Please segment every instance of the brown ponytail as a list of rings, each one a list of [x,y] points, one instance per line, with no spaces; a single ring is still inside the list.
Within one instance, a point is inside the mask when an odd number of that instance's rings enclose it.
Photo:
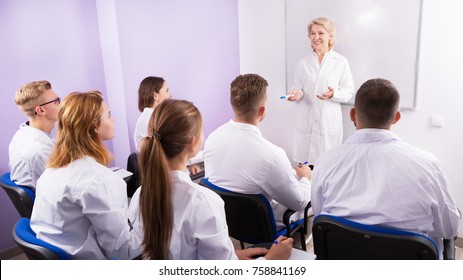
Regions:
[[[192,103],[187,101],[170,99],[164,101],[156,107],[151,117],[148,128],[148,136],[142,139],[139,158],[141,173],[141,185],[140,204],[141,214],[144,226],[144,238],[142,244],[144,248],[144,257],[150,259],[169,259],[169,249],[173,226],[172,189],[169,160],[180,154],[193,137],[198,137],[202,129],[202,122],[200,112]]]

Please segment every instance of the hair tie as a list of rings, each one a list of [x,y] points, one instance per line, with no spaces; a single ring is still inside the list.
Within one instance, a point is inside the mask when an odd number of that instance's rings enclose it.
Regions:
[[[162,138],[161,134],[159,132],[155,131],[148,135],[149,138],[155,137],[156,138],[160,141]]]

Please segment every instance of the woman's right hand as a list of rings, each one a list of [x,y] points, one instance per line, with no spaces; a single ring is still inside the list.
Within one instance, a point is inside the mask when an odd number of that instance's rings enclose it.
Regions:
[[[301,98],[303,94],[302,90],[298,89],[292,89],[287,93],[288,99],[288,101],[297,101]]]

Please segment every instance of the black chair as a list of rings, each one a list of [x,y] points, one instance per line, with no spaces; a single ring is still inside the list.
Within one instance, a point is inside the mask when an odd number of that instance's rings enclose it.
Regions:
[[[16,185],[10,178],[10,173],[8,172],[3,174],[1,178],[0,184],[7,194],[21,217],[31,218],[31,216],[33,205],[35,198],[35,191],[31,188],[23,186]]]
[[[312,230],[314,248],[314,252],[318,260],[402,260],[439,259],[438,247],[432,239],[424,235],[395,229],[366,225],[355,222],[339,217],[328,215],[320,215],[315,217]]]
[[[306,251],[305,236],[307,230],[305,226],[307,223],[307,213],[311,205],[310,201],[305,209],[304,219],[290,223],[290,217],[295,211],[289,209],[284,213],[283,220],[285,226],[282,230],[277,230],[272,208],[268,200],[262,194],[241,194],[229,191],[213,184],[203,177],[199,184],[210,189],[218,194],[223,200],[225,204],[225,210],[227,223],[229,231],[229,235],[239,241],[242,249],[244,249],[244,243],[254,244],[272,242],[281,235],[289,237],[296,232],[300,234],[301,246],[302,250]]]
[[[127,162],[127,171],[133,173],[129,180],[127,182],[127,196],[131,198],[139,186],[140,186],[141,178],[139,163],[138,158],[138,153],[134,152],[129,155]]]
[[[30,227],[30,218],[21,218],[15,225],[12,232],[13,238],[15,242],[25,253],[29,260],[69,260],[70,258],[68,254],[63,250],[57,247],[37,238],[35,234]]]

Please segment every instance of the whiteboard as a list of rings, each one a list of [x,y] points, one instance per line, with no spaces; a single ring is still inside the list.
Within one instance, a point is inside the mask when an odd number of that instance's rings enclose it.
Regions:
[[[421,25],[422,0],[286,0],[286,83],[288,91],[293,86],[295,66],[300,59],[308,55],[311,49],[308,37],[307,26],[310,21],[319,17],[327,17],[334,22],[337,33],[337,41],[334,50],[346,57],[349,62],[353,76],[356,91],[366,80],[374,78],[382,78],[390,80],[397,88],[401,98],[400,107],[412,109],[416,107],[417,82],[418,72],[420,33]],[[352,104],[353,100],[347,103]]]

